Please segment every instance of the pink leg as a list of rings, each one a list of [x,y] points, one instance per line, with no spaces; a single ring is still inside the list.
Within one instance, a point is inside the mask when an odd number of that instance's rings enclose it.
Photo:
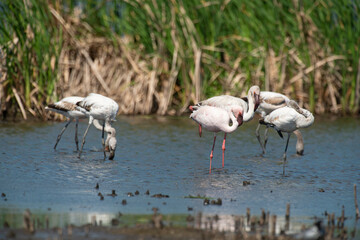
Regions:
[[[226,134],[225,132],[224,137],[222,148],[222,167],[224,167],[224,161],[225,147],[226,138]]]
[[[212,150],[210,156],[210,166],[209,173],[211,173],[211,167],[213,155],[213,152],[215,144],[216,139],[216,135],[215,133],[214,138]]]
[[[199,135],[201,138],[202,134],[202,127],[199,123]]]

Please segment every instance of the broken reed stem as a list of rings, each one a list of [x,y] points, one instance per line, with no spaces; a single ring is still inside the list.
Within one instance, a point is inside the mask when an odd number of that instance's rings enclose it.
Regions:
[[[274,236],[276,235],[276,221],[277,217],[278,216],[274,215],[272,217],[272,224],[271,235]]]
[[[290,227],[290,204],[288,203],[286,207],[286,213],[285,218],[286,222],[285,226],[285,230],[288,231]]]
[[[246,211],[247,221],[247,225],[249,225],[250,221],[251,214],[250,213],[250,208],[247,208]]]
[[[355,183],[354,186],[354,199],[355,203],[356,215],[357,220],[360,216],[359,209],[357,201],[357,187]]]

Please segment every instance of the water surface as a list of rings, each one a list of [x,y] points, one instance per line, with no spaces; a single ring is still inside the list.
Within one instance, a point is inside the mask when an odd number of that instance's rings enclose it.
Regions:
[[[355,211],[353,190],[354,184],[360,185],[360,120],[351,118],[331,119],[317,118],[313,126],[302,131],[305,143],[305,156],[297,156],[295,149],[296,138],[294,134],[290,139],[285,177],[282,173],[282,156],[286,141],[280,137],[271,129],[266,154],[262,156],[259,145],[255,136],[256,120],[241,126],[238,130],[227,137],[225,160],[225,168],[221,169],[221,147],[223,134],[219,133],[215,147],[212,175],[208,173],[210,149],[212,145],[213,133],[203,131],[203,136],[199,138],[197,124],[187,117],[130,117],[120,116],[114,124],[117,131],[117,145],[115,161],[103,160],[101,149],[101,132],[92,127],[89,132],[82,157],[78,160],[74,139],[74,124],[65,132],[56,150],[53,149],[57,135],[65,124],[61,122],[37,123],[0,123],[0,192],[7,195],[0,198],[1,219],[9,221],[9,215],[23,212],[27,208],[34,212],[57,215],[60,220],[63,213],[69,216],[86,216],[94,214],[107,216],[113,214],[151,214],[153,206],[159,208],[162,214],[193,214],[197,213],[227,215],[245,215],[247,207],[251,209],[252,214],[260,215],[262,209],[281,216],[285,215],[287,202],[291,207],[291,217],[298,218],[323,217],[326,212],[340,216],[343,205],[349,222],[354,220]],[[222,199],[222,206],[203,206],[203,200],[186,198],[190,195],[198,195]],[[66,220],[74,223],[88,220],[88,217],[70,217]],[[88,122],[80,122],[80,140]],[[153,198],[152,195],[159,193],[169,195],[169,198]],[[140,194],[128,198],[128,192],[135,193],[136,189]],[[106,196],[116,190],[117,197]],[[243,186],[243,181],[249,181],[251,185]],[[104,200],[100,201],[99,192],[104,195]],[[97,182],[100,186],[99,190],[95,189]],[[121,204],[123,199],[127,201],[126,205]],[[144,194],[149,189],[150,195]]]

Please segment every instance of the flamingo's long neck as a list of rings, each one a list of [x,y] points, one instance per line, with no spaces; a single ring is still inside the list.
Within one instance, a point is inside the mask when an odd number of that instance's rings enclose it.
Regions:
[[[254,97],[252,96],[250,91],[249,90],[248,97],[248,107],[247,111],[244,111],[243,120],[245,122],[252,120],[252,119],[254,115],[254,107],[255,109]]]
[[[231,127],[228,123],[226,126],[225,125],[223,131],[227,133],[230,133],[236,130],[239,124],[232,111],[229,111],[229,116],[232,122],[232,123]]]

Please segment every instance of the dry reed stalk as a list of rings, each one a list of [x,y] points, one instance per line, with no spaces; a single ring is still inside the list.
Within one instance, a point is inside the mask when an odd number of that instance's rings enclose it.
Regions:
[[[289,82],[292,83],[293,83],[299,80],[306,75],[307,75],[316,69],[319,68],[328,63],[331,62],[338,60],[345,60],[345,57],[340,55],[334,55],[325,58],[308,67],[291,78]]]
[[[237,81],[234,78],[235,73],[238,71],[239,66],[242,59],[242,57],[238,57],[234,62],[232,70],[230,72],[227,77],[225,81],[225,94],[229,94],[231,89],[232,89],[234,80]],[[241,76],[237,75],[237,79]]]
[[[358,112],[359,111],[360,101],[360,57],[358,60],[358,64],[356,80],[356,84],[355,99],[355,108],[356,108],[355,112]]]
[[[354,198],[356,213],[356,218],[358,219],[360,216],[360,215],[357,199],[357,186],[358,185],[354,184]]]
[[[20,97],[17,91],[13,86],[12,89],[12,90],[16,100],[20,108],[22,115],[25,121],[27,119],[27,115],[25,109],[23,105]]]
[[[271,48],[269,48],[266,58],[265,63],[265,89],[266,91],[270,91],[270,89],[276,91],[277,89],[276,83],[279,76],[278,69],[278,68],[276,65],[276,59],[274,50]]]

